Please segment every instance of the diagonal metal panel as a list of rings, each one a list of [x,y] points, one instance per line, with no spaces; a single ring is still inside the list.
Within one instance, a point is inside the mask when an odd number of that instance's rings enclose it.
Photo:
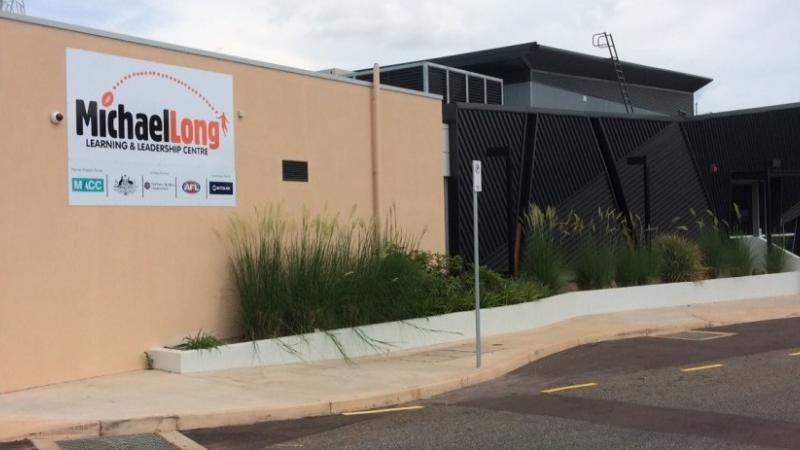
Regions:
[[[483,162],[484,189],[480,196],[481,205],[479,218],[482,262],[500,270],[509,270],[510,252],[510,236],[513,231],[514,211],[518,202],[522,149],[526,115],[521,113],[487,111],[458,108],[457,113],[457,137],[456,164],[458,215],[458,252],[471,262],[472,248],[472,221],[471,160],[479,160]]]

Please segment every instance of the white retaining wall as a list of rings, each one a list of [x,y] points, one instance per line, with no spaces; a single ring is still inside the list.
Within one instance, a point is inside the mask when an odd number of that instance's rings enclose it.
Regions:
[[[233,344],[210,350],[183,351],[161,348],[148,351],[154,368],[177,373],[188,373],[248,367],[268,366],[339,359],[343,357],[332,336],[336,339],[346,355],[353,358],[452,342],[474,338],[475,316],[473,310],[425,318],[363,326],[356,329],[344,329],[262,341]],[[573,292],[559,295],[532,302],[482,310],[482,335],[487,336],[530,330],[580,316],[633,310],[800,294],[800,272],[784,273],[712,280]]]

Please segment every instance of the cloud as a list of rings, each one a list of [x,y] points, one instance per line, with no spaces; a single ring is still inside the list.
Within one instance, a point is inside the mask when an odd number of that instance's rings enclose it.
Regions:
[[[701,112],[716,111],[800,100],[795,85],[800,69],[800,51],[792,38],[800,16],[800,3],[793,0],[646,0],[574,0],[566,2],[497,0],[492,2],[469,0],[386,0],[379,2],[360,0],[241,0],[235,1],[203,0],[143,0],[135,3],[119,0],[86,0],[82,2],[65,2],[54,0],[28,0],[28,13],[34,15],[209,50],[314,70],[332,67],[353,69],[369,67],[375,62],[389,64],[531,41],[601,56],[605,53],[591,47],[591,35],[602,30],[613,33],[623,60],[713,77],[715,81],[697,95]]]

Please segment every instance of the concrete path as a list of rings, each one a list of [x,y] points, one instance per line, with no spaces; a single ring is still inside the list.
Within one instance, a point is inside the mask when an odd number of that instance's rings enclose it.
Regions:
[[[29,436],[55,438],[164,432],[324,415],[384,406],[417,400],[492,379],[540,358],[584,343],[738,323],[800,316],[800,296],[791,296],[586,316],[527,332],[484,339],[483,369],[476,370],[472,343],[468,342],[362,359],[349,363],[343,361],[182,375],[153,371],[141,371],[33,389],[0,396],[0,442]]]

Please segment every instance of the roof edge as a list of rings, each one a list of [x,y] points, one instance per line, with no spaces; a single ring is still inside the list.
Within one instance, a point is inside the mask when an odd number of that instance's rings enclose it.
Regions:
[[[800,109],[800,102],[788,103],[748,108],[717,112],[705,113],[692,116],[691,118],[687,118],[687,121],[691,121],[715,118],[741,115],[765,112],[777,111],[793,109]]]
[[[690,73],[684,72],[658,67],[623,60],[619,60],[623,65],[623,67],[627,66],[640,68],[641,69],[652,70],[672,74],[678,76],[695,78],[699,80],[703,80],[706,82],[696,90],[699,90],[715,80],[715,79]],[[599,62],[608,60],[608,58],[590,54],[543,45],[537,44],[536,48],[551,51],[573,55],[577,57],[590,58],[595,59]]]

